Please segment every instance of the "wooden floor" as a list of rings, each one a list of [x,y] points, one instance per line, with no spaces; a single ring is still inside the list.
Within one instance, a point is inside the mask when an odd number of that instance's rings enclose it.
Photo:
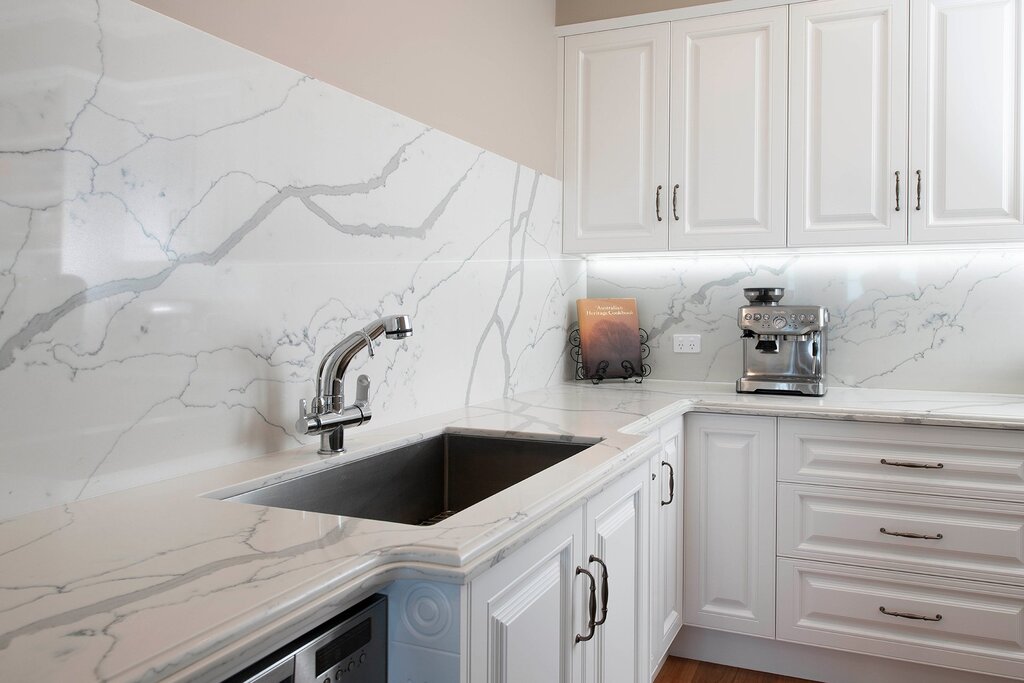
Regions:
[[[669,657],[654,683],[809,683],[802,679],[746,670],[705,662]]]

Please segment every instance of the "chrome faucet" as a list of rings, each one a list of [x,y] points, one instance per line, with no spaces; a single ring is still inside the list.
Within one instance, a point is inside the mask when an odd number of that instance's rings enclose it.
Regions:
[[[384,333],[388,339],[403,339],[412,335],[411,316],[400,314],[381,318],[352,333],[329,351],[321,361],[316,381],[316,394],[310,410],[305,399],[300,400],[299,418],[294,426],[299,434],[309,435],[320,434],[321,444],[318,452],[322,454],[344,453],[344,426],[359,426],[371,419],[371,413],[368,398],[370,382],[368,376],[360,375],[357,381],[356,399],[352,405],[346,406],[344,396],[344,378],[348,367],[354,357],[365,347],[372,358],[374,354],[373,341]]]

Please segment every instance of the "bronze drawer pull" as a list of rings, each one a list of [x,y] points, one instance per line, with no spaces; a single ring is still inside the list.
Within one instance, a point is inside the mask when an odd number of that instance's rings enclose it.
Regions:
[[[885,606],[880,606],[879,611],[884,614],[895,617],[915,620],[919,620],[937,622],[942,620],[942,615],[938,614],[934,617],[930,617],[911,613],[890,611],[886,610]]]
[[[661,209],[661,197],[662,185],[658,185],[656,192],[656,217],[658,222],[662,222]]]
[[[678,222],[680,220],[677,209],[677,195],[680,184],[675,184],[673,188],[672,201],[672,208],[674,219]]]
[[[895,175],[895,211],[900,212],[900,172],[896,170]]]
[[[576,575],[585,574],[590,580],[588,607],[589,608],[588,631],[587,635],[576,634],[575,639],[575,643],[585,642],[591,640],[594,636],[596,628],[596,613],[597,609],[596,586],[596,580],[593,574],[583,567],[577,566],[576,571]]]
[[[666,501],[662,499],[661,504],[663,506],[671,504],[674,500],[674,491],[675,487],[674,472],[673,466],[668,462],[662,460],[662,467],[668,466],[669,470],[669,488],[670,498]]]
[[[928,535],[909,532],[894,532],[888,531],[884,528],[880,528],[880,532],[887,535],[914,539],[937,540],[941,540],[944,535],[940,533],[936,535]]]
[[[600,626],[604,624],[607,618],[609,593],[608,574],[607,566],[603,560],[595,555],[589,555],[589,563],[598,563],[601,567],[601,578],[602,582],[601,597],[602,606],[601,611],[601,618],[594,622],[596,626]]]
[[[931,469],[941,469],[945,466],[941,463],[935,464],[908,462],[896,461],[888,461],[884,458],[880,460],[880,464],[891,466],[912,468]]]

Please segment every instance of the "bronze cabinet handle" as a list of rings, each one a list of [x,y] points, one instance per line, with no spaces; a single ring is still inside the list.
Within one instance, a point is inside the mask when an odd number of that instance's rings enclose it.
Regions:
[[[591,640],[594,636],[596,628],[596,580],[592,573],[583,567],[577,566],[575,575],[584,574],[590,579],[589,598],[588,605],[589,609],[588,630],[588,635],[575,634],[575,643],[585,642]]]
[[[895,211],[900,211],[900,172],[896,170],[895,175],[895,196],[896,200]]]
[[[944,467],[943,463],[934,464],[898,461],[888,461],[884,458],[879,461],[882,465],[911,468],[928,469],[943,469]]]
[[[899,537],[915,539],[934,540],[939,540],[943,539],[943,534],[939,533],[935,535],[928,535],[909,532],[897,532],[887,531],[884,527],[879,530],[882,534]]]
[[[670,505],[674,499],[674,489],[675,485],[674,478],[674,468],[669,462],[663,461],[661,464],[664,468],[666,465],[669,469],[669,480],[670,496],[668,501],[661,500],[661,506]]]
[[[937,622],[942,620],[942,615],[938,613],[935,617],[931,617],[904,612],[892,611],[887,610],[884,606],[880,606],[879,611],[884,614],[895,617],[916,620]]]
[[[921,210],[922,176],[922,171],[917,169],[916,174],[917,179],[916,184],[916,210],[919,211]]]
[[[658,185],[656,192],[656,217],[658,222],[661,222],[662,220],[660,208],[660,201],[661,197],[662,185]]]
[[[672,201],[672,206],[673,216],[676,221],[680,221],[677,209],[677,198],[678,190],[680,186],[679,184],[675,184],[673,188]]]
[[[598,563],[601,567],[601,578],[602,582],[601,597],[602,608],[601,609],[601,618],[594,622],[596,626],[600,626],[604,624],[607,619],[609,594],[608,573],[607,566],[603,560],[595,555],[590,555],[587,563]]]

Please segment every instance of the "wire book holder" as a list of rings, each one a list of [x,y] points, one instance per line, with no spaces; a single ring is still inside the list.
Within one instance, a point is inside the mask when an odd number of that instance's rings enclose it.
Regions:
[[[597,363],[596,370],[596,375],[592,377],[585,376],[583,366],[580,333],[578,325],[570,328],[568,337],[570,348],[570,355],[575,363],[575,376],[576,380],[590,379],[594,384],[598,384],[606,379],[610,361],[604,360]],[[644,362],[650,355],[650,348],[648,344],[649,335],[643,328],[639,328],[640,338],[640,348],[641,366],[638,371],[630,361],[622,361],[622,367],[626,374],[623,380],[633,379],[637,383],[642,383],[643,379],[651,374],[652,368],[648,363]]]

